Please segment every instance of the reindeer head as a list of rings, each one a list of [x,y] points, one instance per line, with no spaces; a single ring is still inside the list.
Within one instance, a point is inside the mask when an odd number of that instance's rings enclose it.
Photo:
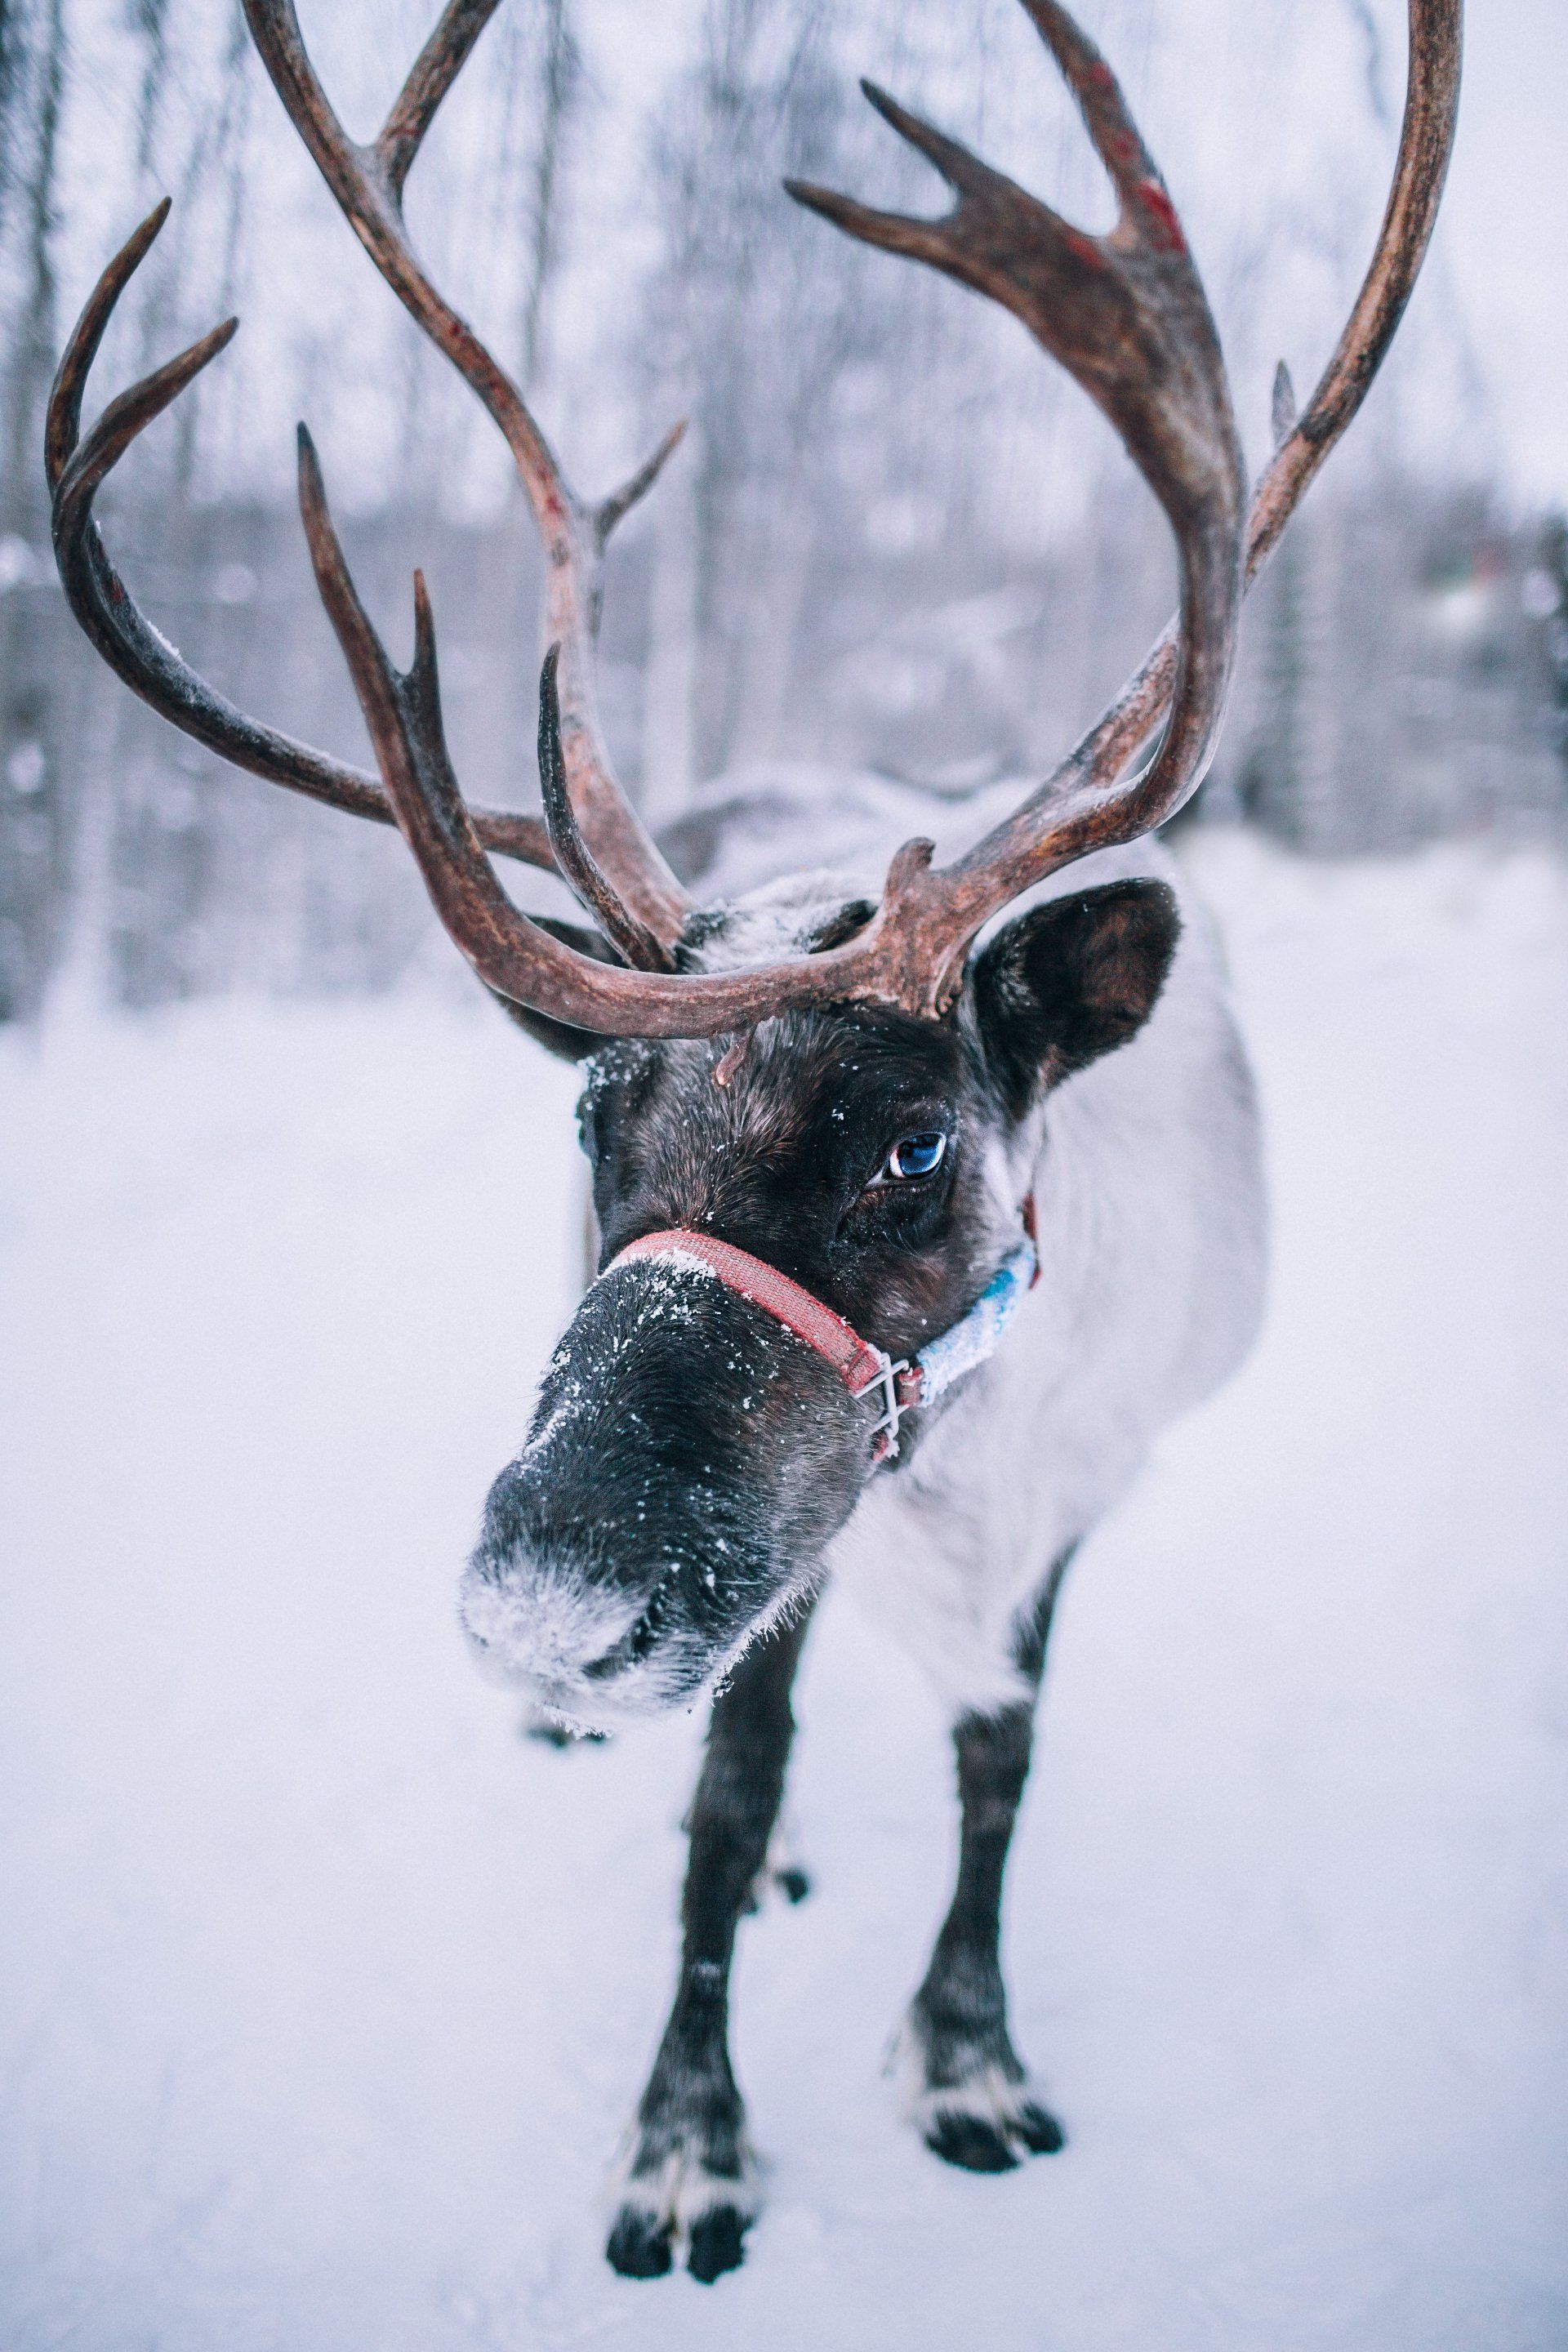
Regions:
[[[874,1468],[878,1395],[854,1396],[831,1361],[690,1255],[621,1256],[642,1235],[676,1229],[727,1244],[783,1274],[894,1361],[908,1360],[962,1318],[1021,1240],[1020,1210],[1037,1152],[1040,1107],[1050,1087],[1134,1034],[1156,998],[1176,940],[1175,901],[1161,882],[1123,881],[1047,903],[1011,924],[970,963],[951,1015],[936,1022],[879,1007],[784,1011],[735,1040],[582,1041],[587,1060],[578,1124],[592,1169],[602,1268],[553,1354],[523,1449],[495,1484],[462,1595],[463,1622],[487,1657],[568,1721],[593,1726],[685,1698],[815,1582],[827,1542],[847,1518]],[[810,879],[714,919],[700,951],[705,968],[722,969],[763,942],[797,953],[867,909],[823,900]],[[919,1444],[928,1413],[914,1411],[900,1430],[901,1459]]]
[[[1247,510],[1231,403],[1212,318],[1173,206],[1108,67],[1056,0],[1022,0],[1072,89],[1120,199],[1112,232],[1091,237],[867,84],[872,103],[947,179],[957,203],[942,220],[907,220],[794,183],[790,193],[850,234],[931,264],[1012,310],[1112,422],[1172,524],[1180,564],[1180,614],[1108,712],[1011,817],[945,869],[920,840],[897,852],[877,903],[803,881],[742,908],[695,909],[616,784],[595,718],[592,660],[606,536],[655,478],[679,430],[619,492],[593,507],[574,496],[513,383],[424,273],[403,224],[402,190],[426,130],[498,0],[450,0],[376,139],[362,147],[346,135],[309,63],[290,0],[244,0],[250,29],[289,113],[381,274],[480,398],[509,443],[546,548],[548,590],[539,749],[544,820],[466,805],[444,744],[431,610],[416,573],[414,666],[394,669],[352,583],[302,427],[300,496],[318,584],[356,684],[381,781],[247,719],[202,681],[136,611],[91,518],[96,490],[134,437],[230,340],[232,320],[122,395],[81,436],[84,383],[110,313],[167,214],[161,205],[103,273],[71,338],[51,396],[46,454],[60,576],[77,617],[118,673],[174,723],[248,770],[403,831],[446,926],[481,979],[550,1046],[586,1060],[584,1122],[605,1262],[549,1368],[526,1446],[494,1487],[463,1601],[470,1633],[562,1711],[583,1721],[684,1697],[805,1588],[870,1469],[869,1417],[819,1356],[721,1282],[620,1252],[658,1227],[709,1234],[790,1276],[888,1354],[909,1354],[965,1311],[1013,1240],[1048,1087],[1134,1034],[1157,996],[1175,940],[1173,904],[1158,884],[1124,884],[1039,906],[973,952],[985,927],[1022,892],[1099,846],[1132,841],[1173,815],[1202,780],[1223,714],[1241,597],[1369,383],[1401,316],[1435,219],[1457,105],[1459,0],[1411,0],[1411,68],[1399,157],[1377,252],[1338,348],[1300,421],[1283,368],[1275,384],[1276,451]],[[596,922],[596,939],[521,914],[499,884],[494,851],[558,872]],[[1159,728],[1158,750],[1141,773],[1123,772]]]

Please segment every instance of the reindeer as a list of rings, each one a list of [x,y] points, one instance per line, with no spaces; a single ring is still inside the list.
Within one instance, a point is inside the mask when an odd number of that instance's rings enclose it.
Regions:
[[[524,1031],[584,1069],[580,1120],[602,1247],[598,1268],[546,1371],[524,1444],[492,1486],[459,1602],[470,1643],[561,1726],[594,1731],[717,1694],[692,1811],[679,1988],[633,2131],[606,2252],[622,2273],[716,2275],[739,2264],[759,2199],[726,2030],[736,1925],[766,1864],[792,1738],[790,1691],[815,1598],[831,1573],[851,1584],[931,1672],[952,1710],[962,1818],[957,1888],[905,2028],[914,2123],[937,2157],[980,2173],[1061,2147],[1064,2136],[1010,2042],[998,1950],[1000,1897],[1055,1604],[1075,1549],[1134,1475],[1154,1434],[1238,1364],[1258,1323],[1264,1252],[1257,1110],[1213,946],[1169,856],[1148,839],[1197,789],[1221,724],[1241,602],[1310,480],[1355,412],[1398,324],[1431,233],[1453,133],[1461,0],[1410,0],[1410,72],[1397,163],[1376,253],[1336,351],[1300,415],[1283,368],[1275,382],[1275,451],[1249,501],[1218,338],[1175,212],[1109,68],[1057,0],[1022,1],[1073,93],[1120,201],[1112,232],[1091,237],[868,83],[869,101],[942,173],[956,201],[942,219],[907,219],[791,181],[792,196],[851,236],[925,262],[1010,310],[1110,418],[1169,520],[1179,558],[1180,611],[1121,693],[1048,778],[951,863],[911,838],[871,888],[863,874],[815,870],[735,893],[716,870],[694,902],[616,786],[594,710],[594,655],[605,540],[659,471],[679,433],[597,506],[574,496],[514,383],[420,268],[403,225],[402,190],[426,132],[497,0],[451,0],[373,142],[349,139],[311,68],[289,0],[244,0],[251,31],[284,106],[376,268],[506,436],[543,541],[548,577],[539,736],[542,818],[466,804],[444,740],[431,606],[416,572],[413,667],[392,666],[348,574],[309,436],[300,428],[300,500],[317,582],[361,701],[380,780],[256,722],[203,681],[142,617],[110,562],[91,512],[97,488],[135,437],[230,341],[232,319],[115,400],[83,437],[83,386],[109,317],[167,215],[161,205],[103,273],[69,341],[51,395],[46,447],[59,572],[77,618],[121,677],[169,720],[242,768],[403,833],[451,939]],[[564,877],[595,929],[524,915],[500,886],[497,853]]]

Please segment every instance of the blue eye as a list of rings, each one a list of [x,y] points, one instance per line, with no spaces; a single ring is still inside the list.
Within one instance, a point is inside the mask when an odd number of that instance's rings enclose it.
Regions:
[[[945,1153],[947,1139],[941,1131],[926,1131],[905,1136],[898,1141],[889,1152],[885,1170],[885,1174],[897,1181],[929,1176],[941,1165]]]

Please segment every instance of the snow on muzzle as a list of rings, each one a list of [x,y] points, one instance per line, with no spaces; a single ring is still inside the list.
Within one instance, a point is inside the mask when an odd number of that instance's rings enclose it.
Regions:
[[[825,1546],[855,1507],[868,1460],[869,1417],[816,1352],[701,1268],[679,1261],[636,1260],[609,1271],[591,1287],[552,1357],[522,1449],[490,1488],[480,1538],[461,1582],[460,1617],[487,1666],[574,1727],[594,1729],[687,1703],[815,1579]]]

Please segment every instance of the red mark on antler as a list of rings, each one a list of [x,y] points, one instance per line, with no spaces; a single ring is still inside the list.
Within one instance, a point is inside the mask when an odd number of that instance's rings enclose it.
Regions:
[[[1165,190],[1157,182],[1147,180],[1139,184],[1134,193],[1147,217],[1151,240],[1158,249],[1173,253],[1185,253],[1185,240],[1176,212]]]

